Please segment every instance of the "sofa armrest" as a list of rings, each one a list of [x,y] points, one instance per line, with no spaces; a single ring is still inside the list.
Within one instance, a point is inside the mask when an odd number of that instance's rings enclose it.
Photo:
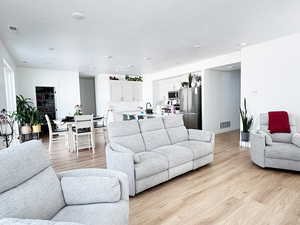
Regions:
[[[266,139],[265,135],[261,133],[257,133],[251,132],[250,135],[250,141],[251,145],[250,150],[251,160],[256,164],[262,167],[265,167],[265,155]]]
[[[111,150],[115,151],[116,152],[124,153],[132,155],[134,162],[135,163],[140,163],[141,160],[139,156],[136,154],[130,149],[124,146],[120,145],[116,143],[110,143]]]
[[[113,177],[118,179],[120,183],[121,187],[121,199],[125,200],[129,200],[128,178],[127,175],[122,172],[118,171],[111,170],[107,169],[97,169],[92,168],[90,169],[81,169],[73,170],[62,172],[57,174],[60,180],[61,180],[62,177],[83,177],[81,176],[88,177],[92,176],[107,177]]]
[[[43,220],[27,219],[8,218],[7,218],[5,218],[0,220],[0,225],[84,225],[82,224],[70,222],[56,222],[47,220]]]
[[[120,152],[114,151],[111,147],[109,143],[106,147],[106,165],[108,169],[111,169],[121,171],[127,174],[129,183],[129,192],[130,196],[134,196],[135,194],[135,170],[133,157],[132,153],[122,152]]]
[[[208,131],[193,129],[188,129],[189,139],[190,140],[195,140],[205,142],[210,142],[208,143],[214,142],[214,133]]]

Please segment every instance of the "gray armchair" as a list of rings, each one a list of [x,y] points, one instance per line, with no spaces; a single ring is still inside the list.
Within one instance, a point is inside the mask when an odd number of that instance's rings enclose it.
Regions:
[[[251,132],[250,139],[251,145],[250,152],[252,161],[259,166],[265,168],[265,167],[272,168],[285,169],[289,170],[300,171],[300,135],[296,133],[296,122],[294,116],[291,114],[289,114],[289,121],[291,129],[291,133],[278,133],[270,134],[268,130],[268,113],[260,114],[260,129],[257,131]]]
[[[38,141],[32,141],[17,146],[0,151],[0,225],[20,225],[24,224],[55,225],[121,225],[128,224],[129,199],[128,180],[127,175],[121,172],[117,171],[102,169],[84,169],[68,171],[58,174],[57,175],[51,166],[44,146]]]

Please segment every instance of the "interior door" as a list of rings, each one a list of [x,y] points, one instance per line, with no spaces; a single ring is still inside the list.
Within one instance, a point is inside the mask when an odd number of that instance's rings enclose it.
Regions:
[[[43,118],[45,118],[44,115],[47,114],[51,120],[55,120],[56,118],[55,96],[55,92],[54,87],[36,87],[36,102],[37,108],[42,114]]]

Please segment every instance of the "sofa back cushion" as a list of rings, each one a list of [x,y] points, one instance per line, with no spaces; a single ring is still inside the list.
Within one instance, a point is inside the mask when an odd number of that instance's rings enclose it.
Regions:
[[[16,146],[5,149],[0,151],[0,193],[1,193],[15,187],[39,173],[43,170],[50,166],[50,162],[48,158],[47,153],[44,148],[44,147],[40,141],[30,141]]]
[[[289,113],[289,122],[291,130],[291,133],[276,133],[270,134],[272,138],[272,141],[276,142],[291,143],[292,135],[294,133],[296,133],[296,122],[295,118],[293,114]],[[260,129],[269,133],[268,128],[268,124],[269,120],[268,117],[268,113],[263,113],[261,114],[260,115]]]
[[[50,166],[50,163],[44,145],[39,141],[31,141],[6,149],[0,151],[0,218],[7,217],[27,218],[36,219],[50,219],[65,205],[61,189],[60,183],[54,171]]]
[[[65,206],[64,198],[63,197],[60,182],[57,177],[54,171],[50,166],[48,168],[21,184],[9,190],[0,194],[0,219],[6,217],[12,217],[26,219],[43,219],[48,220],[52,218],[57,214],[59,210]]]
[[[89,204],[98,203],[110,203],[120,201],[121,195],[121,189],[120,184],[118,178],[114,177],[85,176],[68,176],[64,177],[64,175],[61,180],[62,189],[64,194],[64,198],[67,205]]]
[[[145,145],[143,141],[138,122],[137,120],[133,120],[129,121],[119,121],[113,122],[108,125],[108,134],[109,142],[114,142],[125,147],[130,149],[131,150],[136,153],[145,151]]]
[[[163,123],[162,118],[152,118],[154,119],[139,120],[140,127],[146,148],[146,150],[150,151],[156,148],[163,146],[170,145],[171,143],[169,139],[169,137]]]
[[[171,143],[173,144],[184,141],[188,140],[188,132],[184,125],[183,119],[183,115],[171,115],[173,116],[168,116],[163,118],[164,124],[170,139]]]

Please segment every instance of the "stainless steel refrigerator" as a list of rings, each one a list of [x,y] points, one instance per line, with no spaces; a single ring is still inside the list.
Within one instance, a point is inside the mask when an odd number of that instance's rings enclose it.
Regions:
[[[186,88],[181,88],[179,91],[180,110],[183,115],[185,126],[189,129],[202,129],[202,95],[201,90],[202,92],[201,85],[200,87]]]

